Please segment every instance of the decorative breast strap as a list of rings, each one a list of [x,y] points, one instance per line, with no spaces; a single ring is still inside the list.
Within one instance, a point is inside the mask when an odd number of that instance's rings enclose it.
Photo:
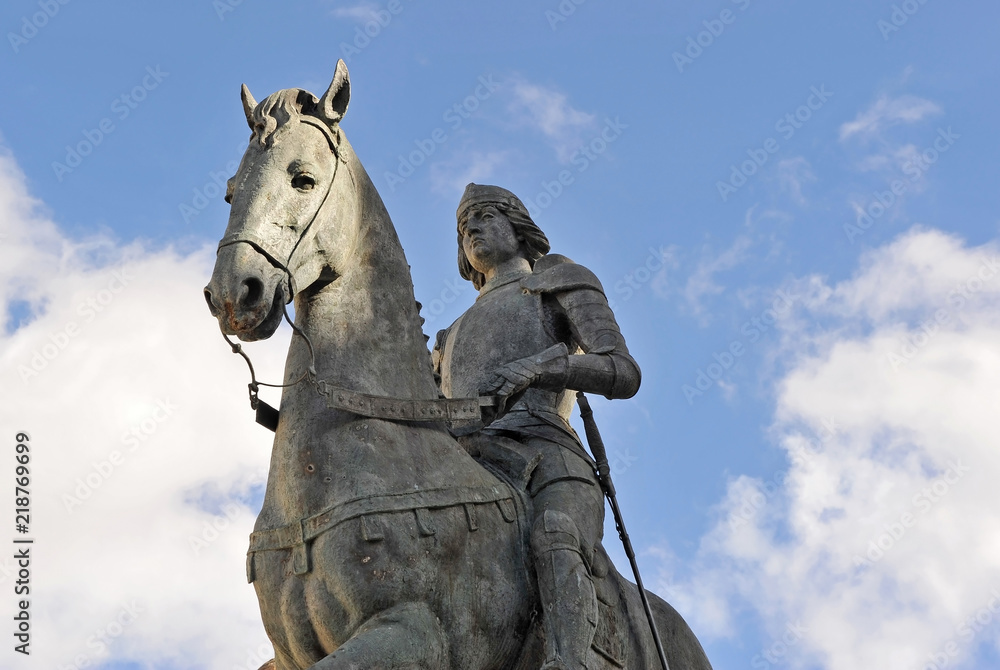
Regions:
[[[516,507],[513,491],[497,486],[491,488],[475,487],[461,487],[442,489],[432,489],[362,498],[341,503],[294,523],[272,529],[254,532],[250,536],[250,544],[248,552],[248,581],[254,582],[252,559],[254,552],[287,549],[292,549],[293,571],[299,575],[308,573],[310,569],[308,550],[308,543],[323,533],[349,520],[372,514],[438,509],[464,505],[497,504],[504,519],[509,523],[516,519]],[[466,511],[468,519],[475,519],[467,506]]]
[[[482,416],[480,408],[484,406],[494,406],[497,400],[495,396],[483,396],[468,398],[407,399],[381,396],[363,393],[329,385],[322,379],[315,383],[319,392],[324,397],[328,408],[342,410],[370,418],[423,422],[481,422]]]

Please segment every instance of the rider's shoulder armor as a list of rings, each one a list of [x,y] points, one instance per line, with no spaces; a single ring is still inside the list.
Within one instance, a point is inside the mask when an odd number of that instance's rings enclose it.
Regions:
[[[639,367],[631,356],[608,302],[602,285],[594,273],[584,266],[574,263],[564,256],[550,253],[536,261],[531,275],[521,280],[522,291],[534,294],[549,294],[553,296],[565,314],[570,324],[574,339],[585,353],[608,355],[614,366],[614,374],[605,395],[609,397],[631,397],[638,389],[641,377]]]
[[[538,294],[550,293],[554,294],[581,289],[592,289],[604,294],[604,289],[596,275],[586,267],[575,263],[568,258],[558,254],[549,254],[537,260],[534,265],[532,273],[520,281],[522,289],[529,293]]]

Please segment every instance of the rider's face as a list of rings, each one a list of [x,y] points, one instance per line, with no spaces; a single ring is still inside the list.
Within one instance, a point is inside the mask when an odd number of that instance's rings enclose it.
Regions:
[[[508,218],[493,205],[471,208],[462,226],[462,243],[465,254],[473,268],[484,274],[508,260],[522,254],[521,244],[513,227]]]

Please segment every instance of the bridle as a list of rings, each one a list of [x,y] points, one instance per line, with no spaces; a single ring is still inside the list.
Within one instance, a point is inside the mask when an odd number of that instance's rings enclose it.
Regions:
[[[307,116],[303,116],[298,119],[300,123],[306,123],[319,129],[327,140],[334,158],[334,171],[327,185],[324,195],[308,223],[303,229],[284,262],[279,255],[271,250],[263,237],[252,231],[244,231],[224,236],[218,244],[217,253],[224,247],[239,243],[247,243],[268,259],[271,264],[283,271],[287,281],[289,301],[297,294],[294,276],[290,269],[293,257],[318,216],[325,206],[342,163],[346,165],[347,161],[340,147],[342,137],[340,129],[333,131],[325,123]],[[290,325],[294,333],[303,338],[308,348],[310,356],[310,364],[300,377],[293,382],[282,384],[275,384],[257,381],[253,364],[240,343],[234,342],[223,330],[222,335],[231,348],[233,353],[242,356],[247,363],[251,376],[251,381],[248,385],[251,408],[258,411],[258,420],[260,420],[260,405],[276,414],[278,412],[259,399],[259,387],[285,388],[297,385],[309,376],[316,377],[314,346],[310,339],[294,322],[289,316],[286,303],[283,307],[283,317]],[[348,171],[352,179],[354,175]]]
[[[456,434],[471,432],[482,427],[482,407],[490,407],[498,405],[497,396],[481,396],[474,398],[444,398],[428,399],[396,398],[367,394],[331,385],[317,377],[314,346],[305,332],[296,325],[289,315],[286,303],[283,307],[283,316],[296,334],[303,338],[309,350],[310,364],[297,380],[282,385],[257,381],[253,364],[240,343],[232,341],[223,330],[222,334],[234,354],[239,354],[247,363],[252,379],[248,386],[251,409],[256,410],[256,421],[275,432],[280,412],[259,398],[259,387],[284,388],[294,386],[308,378],[312,380],[318,393],[325,399],[328,408],[345,411],[367,417],[393,421],[446,422],[452,424],[452,432]],[[347,160],[340,146],[342,135],[339,126],[335,132],[320,121],[303,115],[298,121],[317,127],[326,137],[335,159],[334,171],[321,201],[285,260],[271,250],[263,238],[252,231],[244,231],[223,237],[216,250],[241,242],[249,244],[286,274],[290,299],[297,294],[293,275],[290,269],[294,255],[328,199],[341,164],[347,165]],[[353,182],[354,176],[348,167],[348,172]]]

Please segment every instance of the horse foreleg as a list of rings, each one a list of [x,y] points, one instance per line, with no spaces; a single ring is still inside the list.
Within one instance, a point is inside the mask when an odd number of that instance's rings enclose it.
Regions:
[[[440,623],[425,603],[405,603],[385,611],[373,617],[363,624],[353,636],[333,653],[313,665],[309,670],[443,670],[449,667],[446,638]]]

